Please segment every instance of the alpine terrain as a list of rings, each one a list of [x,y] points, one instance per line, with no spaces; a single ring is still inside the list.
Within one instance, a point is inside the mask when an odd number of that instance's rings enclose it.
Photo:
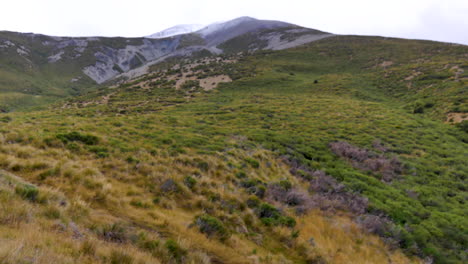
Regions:
[[[380,263],[467,263],[468,219],[467,195],[468,149],[468,47],[460,44],[370,36],[337,35],[284,22],[241,17],[233,20],[206,25],[181,25],[141,38],[63,37],[0,31],[0,263]]]

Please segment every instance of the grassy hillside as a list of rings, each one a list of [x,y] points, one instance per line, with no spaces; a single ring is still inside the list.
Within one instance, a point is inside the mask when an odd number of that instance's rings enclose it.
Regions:
[[[10,45],[1,48],[0,57],[0,110],[4,111],[19,110],[28,107],[43,105],[71,95],[77,95],[84,91],[89,90],[95,87],[94,82],[82,73],[81,69],[83,65],[94,63],[94,60],[90,57],[92,53],[86,55],[79,60],[65,58],[55,63],[48,63],[48,56],[54,54],[54,45],[43,45],[48,41],[52,42],[54,41],[51,37],[38,35],[34,37],[30,35],[4,31],[0,33],[0,40],[9,41]],[[75,82],[70,81],[77,77],[79,80]]]
[[[125,57],[125,51],[121,50],[129,47],[137,49],[145,45],[151,52],[158,53],[155,47],[160,46],[164,50],[165,45],[174,40],[155,40],[140,38],[122,38],[82,37],[78,38],[62,37],[54,37],[29,33],[20,33],[4,31],[0,31],[0,111],[6,112],[41,106],[71,96],[77,96],[96,89],[100,86],[82,71],[85,67],[102,64],[118,62],[132,68],[138,67],[145,61],[145,57],[137,51],[133,57],[129,56]],[[118,72],[123,72],[119,65],[115,64],[112,69]],[[109,69],[100,67],[100,74],[105,75]]]
[[[467,148],[468,136],[462,126],[445,122],[450,114],[465,115],[467,95],[466,62],[468,47],[430,42],[366,37],[341,36],[324,39],[299,48],[277,52],[264,52],[226,60],[185,62],[114,88],[108,88],[59,104],[51,110],[0,115],[0,154],[2,209],[0,238],[9,242],[0,244],[0,262],[15,263],[33,258],[39,263],[61,262],[66,263],[146,263],[150,262],[173,263],[360,263],[416,263],[427,257],[434,259],[436,263],[466,263],[467,220],[466,199]],[[215,90],[203,90],[200,82],[225,72],[234,82],[220,83]],[[187,80],[176,90],[177,79],[195,75],[195,80]]]

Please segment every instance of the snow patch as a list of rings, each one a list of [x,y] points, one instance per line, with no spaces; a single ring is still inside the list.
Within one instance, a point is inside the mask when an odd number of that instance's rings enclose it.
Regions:
[[[204,26],[205,25],[197,24],[185,24],[181,25],[178,25],[164,30],[145,37],[150,38],[155,38],[153,39],[165,38],[174,36],[178,35],[191,33],[199,30],[203,28]]]

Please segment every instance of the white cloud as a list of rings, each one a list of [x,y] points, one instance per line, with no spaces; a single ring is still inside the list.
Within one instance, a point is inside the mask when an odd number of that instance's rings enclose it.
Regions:
[[[280,20],[335,33],[348,34],[379,35],[412,38],[419,38],[468,44],[468,0],[395,0],[391,1],[359,0],[350,1],[326,0],[291,0],[287,1],[261,0],[239,0],[235,1],[207,0],[189,1],[177,0],[165,1],[143,0],[86,0],[74,1],[52,0],[23,0],[5,1],[2,5],[2,14],[0,18],[0,30],[6,30],[26,32],[34,32],[52,35],[82,36],[87,35],[122,36],[134,37],[147,35],[178,24],[188,24],[192,23],[205,24],[246,15],[258,18]]]

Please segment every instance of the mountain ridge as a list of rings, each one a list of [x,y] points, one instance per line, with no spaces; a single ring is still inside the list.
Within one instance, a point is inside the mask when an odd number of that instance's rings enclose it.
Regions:
[[[12,100],[25,102],[29,105],[39,105],[71,93],[75,94],[84,92],[88,88],[98,86],[115,78],[126,78],[130,76],[140,76],[145,73],[148,66],[175,56],[189,56],[196,53],[203,52],[213,54],[219,54],[233,52],[230,42],[234,41],[233,45],[241,48],[235,48],[236,52],[249,52],[261,49],[274,49],[289,48],[332,35],[328,33],[302,28],[304,32],[294,33],[300,27],[282,22],[257,19],[246,17],[236,19],[202,28],[197,32],[162,38],[85,37],[61,37],[30,33],[21,33],[4,31],[0,32],[0,63],[14,65],[14,67],[0,69],[3,73],[3,79],[0,83],[0,90],[9,91],[8,99],[4,99],[4,109],[11,108]],[[241,40],[242,44],[237,44],[238,38],[244,35],[249,37]],[[49,80],[40,80],[45,73],[49,74]],[[23,79],[17,79],[21,74]]]

